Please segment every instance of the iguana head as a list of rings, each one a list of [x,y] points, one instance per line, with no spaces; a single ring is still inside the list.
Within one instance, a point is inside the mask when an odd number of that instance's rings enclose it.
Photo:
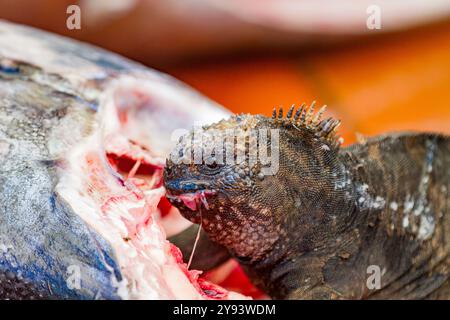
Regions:
[[[325,203],[336,186],[337,179],[342,179],[336,159],[339,143],[334,133],[340,122],[332,119],[320,120],[324,107],[317,114],[313,114],[313,105],[309,108],[302,105],[295,114],[292,107],[284,118],[282,109],[271,118],[260,115],[237,115],[183,136],[167,161],[164,176],[165,185],[169,201],[178,208],[183,216],[196,223],[200,223],[211,239],[227,247],[235,255],[240,258],[254,261],[260,259],[275,246],[282,245],[279,240],[287,235],[299,222],[298,231],[309,226],[307,221],[325,219],[320,206],[333,204],[333,202]]]

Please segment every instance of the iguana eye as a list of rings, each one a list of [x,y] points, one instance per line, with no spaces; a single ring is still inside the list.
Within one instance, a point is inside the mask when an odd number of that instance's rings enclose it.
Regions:
[[[212,158],[210,158],[206,161],[205,161],[203,165],[204,171],[207,174],[214,174],[218,172],[221,168],[223,165],[217,162],[216,159]]]
[[[217,162],[215,161],[213,162],[205,165],[210,169],[217,169],[219,166]]]

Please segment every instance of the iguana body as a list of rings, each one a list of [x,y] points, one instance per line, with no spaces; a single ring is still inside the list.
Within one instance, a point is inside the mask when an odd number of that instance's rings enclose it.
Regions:
[[[341,149],[335,131],[339,123],[332,119],[322,120],[309,109],[303,107],[293,116],[292,108],[284,118],[281,111],[271,119],[260,115],[246,115],[236,116],[205,128],[205,132],[238,128],[245,131],[264,128],[279,129],[279,171],[274,175],[260,176],[261,162],[251,166],[247,164],[175,164],[169,159],[165,173],[165,182],[170,200],[186,218],[201,224],[211,240],[224,246],[242,265],[254,283],[272,297],[296,299],[311,298],[327,299],[344,298],[401,298],[410,299],[433,298],[450,299],[450,138],[442,135],[410,133],[381,136]],[[189,208],[181,200],[186,193],[206,195],[206,205]],[[381,289],[367,287],[368,271],[374,266],[381,271]],[[193,140],[184,138],[180,143],[177,153],[186,148]]]

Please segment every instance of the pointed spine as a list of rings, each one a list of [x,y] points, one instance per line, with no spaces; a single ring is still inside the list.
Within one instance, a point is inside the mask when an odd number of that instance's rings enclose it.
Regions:
[[[291,119],[293,113],[294,107],[294,105],[292,105],[288,111],[287,115],[286,116],[287,119]]]
[[[282,119],[283,117],[283,109],[281,105],[279,109],[278,119]]]
[[[310,121],[314,113],[315,103],[317,102],[313,101],[308,110],[307,115],[306,113],[305,123],[310,123]]]
[[[297,122],[302,111],[305,106],[304,102],[297,110],[294,116],[293,120],[296,122]]]
[[[295,105],[290,106],[285,118],[283,118],[283,108],[281,107],[277,110],[275,107],[272,114],[272,119],[279,121],[287,121],[293,124],[298,130],[297,126],[307,128],[314,131],[316,136],[327,141],[333,147],[339,147],[342,142],[340,138],[336,135],[337,129],[341,124],[340,120],[336,120],[330,117],[324,120],[320,119],[326,110],[327,106],[325,105],[320,108],[316,114],[314,110],[316,102],[314,100],[308,108],[304,103],[299,106],[294,114]]]
[[[320,121],[322,115],[325,111],[327,107],[326,105],[325,105],[321,107],[314,118],[313,121],[314,124],[318,124]]]

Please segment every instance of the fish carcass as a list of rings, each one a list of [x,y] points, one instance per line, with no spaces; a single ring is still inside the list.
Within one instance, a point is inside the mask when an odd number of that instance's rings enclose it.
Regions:
[[[228,115],[227,111],[170,77],[100,49],[34,29],[0,21],[0,297],[12,299],[26,298],[87,299],[230,299],[244,297],[203,280],[198,271],[186,269],[177,247],[168,242],[160,220],[161,213],[168,205],[161,179],[164,161],[174,143],[172,133],[196,123],[212,122]]]

